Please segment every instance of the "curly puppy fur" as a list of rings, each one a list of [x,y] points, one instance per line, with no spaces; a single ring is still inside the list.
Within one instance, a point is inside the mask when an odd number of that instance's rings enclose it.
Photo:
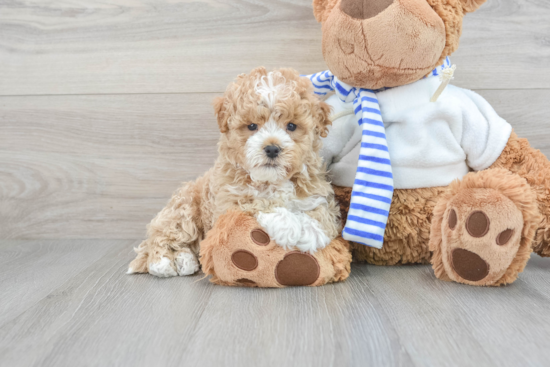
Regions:
[[[326,242],[313,247],[304,245],[302,251],[319,249],[338,236],[341,226],[338,209],[332,188],[326,177],[326,171],[318,154],[321,144],[320,136],[326,136],[330,107],[314,95],[310,81],[291,69],[282,69],[269,73],[263,68],[257,68],[247,75],[242,74],[227,89],[224,96],[216,99],[214,105],[221,134],[218,145],[219,155],[214,166],[205,175],[193,182],[186,183],[176,191],[166,207],[148,224],[147,237],[136,250],[138,257],[130,264],[129,273],[139,273],[150,272],[160,276],[186,275],[190,269],[179,269],[195,259],[189,259],[188,252],[198,256],[201,241],[221,214],[233,209],[255,216],[263,213],[267,218],[276,211],[284,211],[284,217],[295,226],[294,216],[307,224],[312,237],[320,238]],[[275,145],[280,151],[276,158],[267,157],[265,147]],[[295,130],[288,130],[289,122],[296,126]],[[183,251],[187,262],[179,261]]]

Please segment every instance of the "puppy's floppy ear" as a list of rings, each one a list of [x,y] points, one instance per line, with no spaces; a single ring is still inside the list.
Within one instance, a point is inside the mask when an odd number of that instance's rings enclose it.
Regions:
[[[328,17],[330,13],[338,1],[339,0],[313,0],[313,9],[314,15],[317,21],[321,22],[325,21]]]
[[[486,0],[459,0],[462,4],[463,9],[465,13],[469,12],[473,12],[479,8],[482,4],[486,2]]]
[[[215,113],[221,133],[226,133],[228,130],[228,118],[225,105],[226,99],[225,97],[216,97],[214,100],[213,104]]]
[[[316,115],[318,130],[321,137],[327,137],[328,133],[328,126],[332,124],[332,122],[329,118],[331,114],[331,108],[326,102],[320,101],[318,105],[317,116]]]

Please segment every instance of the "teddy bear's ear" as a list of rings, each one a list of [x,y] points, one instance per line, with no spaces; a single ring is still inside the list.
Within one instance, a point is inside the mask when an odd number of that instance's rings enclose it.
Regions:
[[[473,12],[477,10],[482,4],[486,2],[486,0],[459,0],[461,1],[464,12]]]
[[[226,133],[228,130],[228,117],[226,111],[225,105],[226,99],[225,97],[216,97],[214,100],[213,104],[215,113],[221,133]]]
[[[330,13],[338,1],[339,0],[313,0],[313,9],[314,15],[317,21],[321,22],[325,21],[328,17]]]

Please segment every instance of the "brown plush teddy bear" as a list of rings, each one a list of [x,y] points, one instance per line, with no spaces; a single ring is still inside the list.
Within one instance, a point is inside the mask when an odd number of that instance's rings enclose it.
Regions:
[[[500,118],[485,100],[473,92],[449,85],[435,101],[431,102],[442,81],[437,76],[450,66],[448,56],[457,49],[464,15],[477,9],[486,0],[313,0],[314,14],[323,27],[323,54],[332,76],[321,73],[311,77],[318,88],[339,89],[335,84],[373,92],[385,134],[393,173],[390,182],[394,188],[381,249],[352,242],[353,259],[379,265],[388,265],[432,262],[437,278],[473,285],[495,286],[513,282],[525,266],[533,250],[541,256],[550,256],[549,236],[550,163],[541,152],[532,148],[526,139],[518,138],[508,123]],[[326,100],[334,109],[332,129],[324,143],[323,155],[332,173],[336,196],[340,203],[343,220],[353,210],[355,186],[362,172],[356,172],[358,165],[376,173],[372,166],[362,165],[365,132],[356,121],[366,117],[348,100],[342,101],[342,96],[349,88]],[[375,222],[385,224],[383,219],[371,218],[367,212],[362,220],[354,213],[345,228],[370,228],[367,223]]]

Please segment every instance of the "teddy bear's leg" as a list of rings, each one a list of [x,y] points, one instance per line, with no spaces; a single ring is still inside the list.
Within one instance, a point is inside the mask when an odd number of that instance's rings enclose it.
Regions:
[[[535,230],[540,221],[535,194],[524,178],[503,169],[489,169],[484,171],[467,174],[462,180],[453,182],[435,207],[431,229],[430,248],[433,252],[432,262],[437,278],[473,285],[495,286],[513,282],[522,270],[530,257]]]
[[[432,187],[434,188],[404,189],[395,189],[384,237],[383,247],[379,249],[351,242],[352,253],[354,261],[363,262],[378,265],[414,264],[428,264],[432,256],[428,246],[430,234],[430,226],[434,207],[442,193],[446,191],[446,187]],[[352,189],[343,187],[333,186],[337,200],[340,205],[341,215],[345,223],[347,217]]]
[[[349,276],[351,258],[348,242],[338,237],[323,249],[312,254],[302,252],[294,250],[286,250],[277,244],[270,237],[259,225],[255,218],[239,211],[231,211],[219,217],[214,226],[201,243],[200,261],[205,274],[210,275],[213,283],[224,285],[256,287],[313,286],[344,280]]]
[[[539,210],[542,218],[537,228],[533,245],[534,251],[541,256],[550,257],[550,163],[545,155],[538,150],[531,147],[527,139],[519,138],[513,131],[507,145],[498,160],[493,164],[491,168],[503,168],[515,173],[526,179],[531,188],[535,192]]]

